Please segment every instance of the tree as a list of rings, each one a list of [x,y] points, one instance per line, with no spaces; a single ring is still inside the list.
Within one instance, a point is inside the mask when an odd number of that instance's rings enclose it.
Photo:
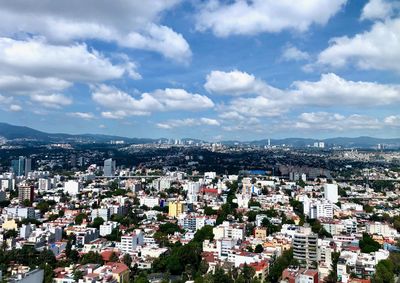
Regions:
[[[81,260],[81,264],[93,263],[96,264],[103,264],[103,260],[100,254],[97,252],[90,251],[82,256]]]
[[[377,251],[381,248],[381,246],[377,241],[373,240],[371,236],[367,233],[363,233],[363,237],[362,238],[359,242],[359,245],[361,249],[361,252],[365,253],[369,253]]]
[[[378,262],[375,273],[372,279],[372,283],[394,283],[394,273],[393,271],[394,267],[392,262],[388,259],[386,260],[382,260]]]
[[[241,271],[241,275],[243,276],[244,280],[245,283],[250,283],[251,279],[253,278],[255,274],[255,269],[250,266],[249,266],[245,263]]]
[[[206,225],[203,227],[195,233],[193,240],[193,241],[202,243],[205,240],[213,240],[214,236],[213,231],[213,227],[209,225]]]
[[[257,253],[262,253],[264,250],[263,246],[261,244],[257,244],[259,245],[256,245],[254,252]]]
[[[110,262],[118,262],[119,260],[119,259],[118,255],[114,252],[112,252],[109,259]]]
[[[129,267],[131,267],[132,261],[132,259],[130,255],[129,254],[125,254],[123,257],[123,263]]]
[[[284,269],[288,268],[287,267],[293,263],[293,250],[291,249],[283,252],[281,256],[277,258],[271,267],[268,276],[268,280],[271,282],[277,282],[281,275]]]
[[[102,224],[104,223],[104,219],[101,217],[96,217],[96,219],[95,217],[91,226],[95,228],[99,229]]]
[[[75,217],[75,224],[80,225],[82,224],[84,219],[86,219],[87,216],[85,214],[81,213],[79,214]]]

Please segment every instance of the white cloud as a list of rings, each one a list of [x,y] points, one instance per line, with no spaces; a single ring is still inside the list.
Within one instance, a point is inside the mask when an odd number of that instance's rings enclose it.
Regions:
[[[232,95],[253,94],[273,95],[280,91],[275,88],[271,87],[261,80],[255,78],[255,76],[241,71],[235,70],[228,72],[214,70],[208,74],[206,78],[206,82],[204,85],[205,89],[209,92],[220,94]]]
[[[303,81],[297,81],[292,84],[292,89],[289,91],[291,94],[290,100],[294,103],[301,105],[330,106],[340,105],[343,106],[356,106],[354,107],[365,106],[388,105],[400,102],[400,85],[387,85],[374,82],[354,81],[346,80],[332,73],[331,73],[321,75],[321,79],[317,82]]]
[[[293,46],[287,46],[283,51],[282,56],[281,56],[284,61],[300,61],[307,60],[311,57],[310,56],[307,52],[302,51],[297,48]]]
[[[82,119],[86,120],[90,120],[95,118],[94,114],[89,112],[71,112],[66,114],[68,115],[68,116]]]
[[[155,92],[141,94],[140,97],[136,98],[116,88],[105,85],[101,85],[93,88],[92,97],[94,101],[108,110],[102,113],[103,117],[116,119],[134,115],[148,115],[154,112],[171,111],[179,110],[188,111],[202,110],[212,108],[215,104],[206,96],[189,93],[182,89],[160,89],[153,91]]]
[[[381,129],[382,123],[376,118],[358,114],[354,114],[347,116],[335,113],[321,112],[312,112],[310,113],[303,113],[299,116],[299,120],[293,124],[295,128],[302,129],[325,130],[341,131],[352,130]]]
[[[22,111],[22,107],[21,106],[16,104],[11,104],[13,105],[10,105],[9,109],[11,110],[9,111],[16,112]]]
[[[400,127],[400,115],[393,115],[385,117],[384,122],[386,125],[396,127]]]
[[[48,92],[56,92],[64,90],[73,84],[69,82],[61,79],[51,77],[39,78],[23,75],[0,75],[0,90],[5,92],[14,94],[27,95],[33,92],[39,93]]]
[[[220,125],[219,121],[214,119],[202,117],[203,118],[198,119],[192,118],[182,119],[178,119],[170,120],[165,122],[159,123],[156,124],[157,127],[163,129],[170,129],[183,127],[202,126],[218,126]]]
[[[212,30],[215,35],[221,37],[225,37],[231,35],[250,35],[265,32],[280,32],[283,30],[293,30],[303,32],[307,30],[313,24],[323,25],[341,9],[347,1],[345,0],[300,0],[295,3],[291,0],[255,0],[247,1],[237,0],[227,3],[222,3],[222,1],[211,0],[201,7],[199,13],[196,18],[196,26],[199,31]]]
[[[31,100],[34,102],[38,102],[39,103],[45,107],[49,108],[53,108],[57,109],[62,107],[63,106],[67,106],[71,104],[72,104],[72,99],[62,94],[55,94],[47,95],[35,94],[31,96]]]
[[[330,46],[319,54],[317,63],[320,64],[338,68],[343,67],[349,64],[354,64],[359,68],[369,70],[369,69],[394,71],[400,73],[400,18],[396,19],[381,22],[377,22],[372,26],[371,30],[356,35],[350,38],[346,36],[331,39]]]
[[[190,59],[191,52],[188,44],[184,38],[170,28],[159,24],[162,13],[176,6],[181,0],[155,0],[149,1],[129,0],[105,1],[89,0],[85,1],[75,0],[64,0],[60,1],[42,0],[39,6],[36,0],[23,1],[19,0],[14,1],[2,1],[0,5],[0,17],[2,21],[0,28],[0,33],[7,36],[22,32],[30,34],[45,36],[51,42],[71,42],[77,40],[96,39],[108,42],[115,42],[121,46],[158,52],[166,57],[180,61]]]
[[[393,8],[394,3],[393,2],[389,2],[385,0],[370,0],[364,7],[362,11],[361,18],[361,20],[367,20],[385,19],[392,15],[394,7]]]
[[[51,45],[40,39],[30,39],[26,41],[10,39],[11,38],[0,38],[0,73],[11,75],[28,76],[38,78],[55,78],[66,81],[91,82],[96,82],[119,78],[127,71],[125,66],[119,65],[114,65],[106,58],[101,54],[95,50],[89,51],[85,44],[76,44],[67,46]]]
[[[234,119],[241,117],[269,117],[278,116],[288,111],[306,106],[327,107],[351,107],[356,108],[361,106],[366,107],[371,107],[388,105],[400,103],[400,85],[380,84],[375,82],[353,81],[344,79],[332,73],[322,74],[319,81],[295,81],[290,88],[281,90],[271,87],[266,82],[256,79],[253,75],[245,74],[249,77],[253,78],[244,91],[242,85],[238,84],[236,90],[234,84],[229,84],[231,93],[241,94],[248,91],[254,94],[250,97],[241,97],[232,99],[227,103],[218,106],[219,110]],[[214,90],[224,91],[223,86],[211,88]],[[226,81],[222,76],[218,80]]]

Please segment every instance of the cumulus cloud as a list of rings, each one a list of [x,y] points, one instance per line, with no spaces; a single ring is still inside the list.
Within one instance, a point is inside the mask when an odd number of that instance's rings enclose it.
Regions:
[[[396,127],[400,127],[400,115],[393,115],[385,117],[384,122],[386,125]]]
[[[31,100],[40,104],[48,108],[53,108],[57,109],[62,107],[63,106],[67,106],[71,104],[73,102],[71,98],[66,96],[62,94],[55,94],[47,95],[35,94],[31,96]]]
[[[13,105],[10,105],[9,109],[11,110],[9,111],[16,112],[22,111],[22,107],[21,106],[16,104],[11,104]]]
[[[177,33],[170,28],[159,23],[162,13],[176,6],[181,0],[157,0],[145,2],[137,0],[119,0],[110,2],[91,0],[86,1],[72,0],[57,1],[45,0],[38,5],[37,1],[31,0],[26,1],[20,0],[13,1],[2,1],[0,5],[0,17],[2,21],[0,33],[7,36],[20,32],[44,36],[50,41],[60,43],[71,42],[76,40],[95,39],[107,42],[115,42],[122,47],[134,48],[158,52],[168,58],[180,61],[187,60],[191,55],[190,47],[181,34]]]
[[[337,68],[343,67],[349,64],[355,64],[358,68],[368,70],[382,70],[393,71],[400,73],[400,41],[400,18],[395,19],[389,19],[383,22],[379,21],[372,26],[371,30],[358,34],[353,37],[346,36],[330,39],[330,46],[321,52],[318,57],[317,64],[326,65]]]
[[[115,87],[104,85],[100,85],[93,88],[92,99],[97,103],[108,110],[102,113],[102,116],[107,118],[116,119],[134,115],[148,115],[154,112],[160,112],[180,110],[187,111],[192,111],[208,109],[213,107],[214,103],[206,96],[198,94],[193,94],[188,92],[183,89],[158,89],[150,93],[143,93],[138,97],[134,97],[123,91]]]
[[[209,73],[206,78],[206,82],[204,86],[207,91],[218,94],[235,95],[250,94],[261,93],[265,95],[271,95],[275,94],[280,91],[270,86],[261,80],[255,78],[255,76],[241,71],[235,70],[228,72],[220,71],[216,70]]]
[[[236,115],[247,117],[269,117],[278,116],[290,110],[307,106],[326,107],[357,107],[361,106],[370,107],[389,105],[400,102],[400,85],[390,84],[382,84],[374,82],[354,81],[344,79],[332,73],[322,74],[320,80],[316,81],[296,81],[287,89],[277,89],[247,73],[243,73],[245,77],[250,78],[247,84],[235,83],[229,84],[229,92],[239,94],[253,94],[249,97],[241,97],[235,98],[224,104],[218,106],[220,111],[228,113],[234,120]],[[223,92],[227,91],[223,87],[219,87],[215,84],[209,84],[209,79],[216,72],[212,72],[207,78],[206,88],[215,92]],[[228,82],[232,77],[230,73],[218,72],[218,82],[223,81]],[[235,74],[240,72],[235,70]]]
[[[361,20],[368,20],[385,19],[389,17],[393,14],[394,8],[394,2],[389,2],[385,0],[370,0],[364,7],[362,11],[361,18]]]
[[[89,112],[71,112],[66,114],[68,115],[68,116],[82,119],[86,120],[90,120],[95,118],[94,114]]]
[[[63,92],[77,82],[86,83],[92,83],[121,78],[125,74],[136,79],[141,77],[136,71],[136,65],[125,57],[119,59],[124,62],[120,64],[114,64],[107,58],[95,50],[89,50],[85,44],[74,44],[65,46],[50,44],[46,42],[41,38],[22,40],[0,37],[0,91],[6,95],[10,96],[15,95],[27,95],[32,96],[32,100],[38,102],[42,102],[49,107],[58,107],[69,105],[70,99],[60,94],[53,94]]]
[[[296,47],[292,46],[286,46],[283,51],[281,58],[285,61],[299,61],[308,60],[310,57],[310,55],[306,52],[300,50]]]
[[[169,120],[165,122],[159,123],[156,124],[157,127],[163,129],[170,129],[183,127],[202,126],[219,126],[220,124],[218,120],[209,118],[201,117],[203,118],[197,119],[193,118]]]
[[[341,9],[347,1],[345,0],[302,0],[298,1],[294,4],[292,0],[282,0],[278,1],[272,0],[258,0],[244,1],[238,0],[227,2],[211,0],[201,7],[199,13],[196,18],[196,26],[199,31],[211,30],[216,36],[223,37],[231,35],[251,35],[266,32],[280,32],[284,30],[293,30],[303,32],[307,30],[313,24],[323,25]]]

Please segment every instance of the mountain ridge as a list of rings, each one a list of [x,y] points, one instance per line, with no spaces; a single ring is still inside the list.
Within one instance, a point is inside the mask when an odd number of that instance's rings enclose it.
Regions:
[[[82,134],[48,133],[24,126],[18,126],[0,122],[0,135],[8,140],[32,140],[42,142],[87,142],[102,143],[109,142],[113,140],[122,140],[128,143],[138,144],[145,143],[155,143],[161,140],[169,140],[165,138],[152,139],[154,138],[132,138],[120,136],[99,134],[89,134],[91,133]],[[324,142],[327,146],[332,146],[359,147],[371,147],[379,144],[383,144],[400,147],[400,138],[379,138],[367,136],[360,136],[358,137],[338,137],[321,139],[311,138],[298,138],[294,137],[290,138],[270,139],[271,145],[282,145],[284,144],[296,147],[305,147],[311,145],[315,142],[320,141]],[[268,144],[268,139],[260,139],[262,140],[244,141],[227,140],[219,142],[225,145],[233,145],[237,144],[259,146],[263,146]],[[203,140],[187,138],[180,139],[182,140],[192,140],[196,142],[200,142]]]

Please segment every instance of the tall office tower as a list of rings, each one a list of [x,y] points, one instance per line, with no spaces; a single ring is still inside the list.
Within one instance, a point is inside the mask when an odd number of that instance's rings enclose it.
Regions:
[[[114,176],[115,170],[115,161],[114,161],[110,158],[111,159],[106,159],[104,162],[104,167],[103,172],[104,170],[104,176],[109,177]]]
[[[25,158],[25,167],[24,165],[25,176],[27,176],[30,171],[31,173],[31,159],[29,158]]]
[[[300,229],[294,236],[292,244],[293,248],[293,255],[294,259],[300,260],[300,263],[305,263],[308,268],[313,262],[317,262],[318,258],[317,248],[318,236],[317,234],[313,233],[310,227],[300,227]]]
[[[13,172],[16,176],[26,176],[30,171],[31,173],[31,159],[20,156],[19,159],[13,160],[11,162],[11,168]]]
[[[72,168],[75,168],[77,164],[77,159],[76,154],[72,154],[70,158],[70,164]]]
[[[338,185],[336,184],[324,184],[324,195],[325,199],[326,199],[332,202],[333,203],[337,203],[338,201]]]
[[[34,200],[34,188],[33,186],[25,185],[20,185],[18,189],[18,198],[20,203],[21,203],[25,200],[29,200],[31,202],[35,201]]]

